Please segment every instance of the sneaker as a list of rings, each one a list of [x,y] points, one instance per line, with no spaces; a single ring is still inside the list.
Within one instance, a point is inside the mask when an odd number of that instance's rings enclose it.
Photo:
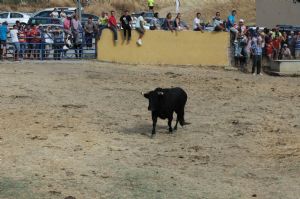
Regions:
[[[253,76],[256,76],[256,73],[252,73]]]
[[[140,47],[142,44],[142,40],[140,38],[137,42],[137,43]]]
[[[264,74],[260,73],[257,75],[264,76],[262,75]]]

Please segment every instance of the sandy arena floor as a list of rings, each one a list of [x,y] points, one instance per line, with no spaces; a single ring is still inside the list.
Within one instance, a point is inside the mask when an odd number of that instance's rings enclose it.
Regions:
[[[272,199],[300,199],[300,78],[263,76],[257,77],[235,71],[226,71],[219,69],[188,67],[132,66],[93,62],[69,63],[36,63],[0,64],[0,199],[61,199],[71,195],[77,199],[113,198],[169,198],[234,199],[249,198]],[[148,91],[159,86],[163,87],[180,86],[186,90],[189,96],[186,111],[186,120],[193,124],[179,130],[174,134],[168,134],[166,121],[159,120],[156,139],[150,139],[151,125],[150,114],[147,110],[148,102],[140,95],[140,91]]]

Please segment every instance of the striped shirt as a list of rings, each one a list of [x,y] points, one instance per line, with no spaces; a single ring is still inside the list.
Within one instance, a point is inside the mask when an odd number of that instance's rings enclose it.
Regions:
[[[296,41],[295,46],[295,50],[300,50],[300,37],[298,37],[298,39]]]

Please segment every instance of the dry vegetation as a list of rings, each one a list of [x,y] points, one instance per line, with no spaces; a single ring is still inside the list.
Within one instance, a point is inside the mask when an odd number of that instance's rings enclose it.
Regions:
[[[191,21],[194,16],[194,12],[200,11],[206,19],[210,19],[214,14],[217,10],[221,12],[224,18],[232,9],[237,9],[239,13],[239,17],[245,19],[249,23],[254,23],[256,18],[255,9],[255,0],[190,0],[182,0],[182,6],[183,18],[187,21]],[[118,11],[127,9],[131,11],[139,10],[143,10],[147,8],[146,0],[128,0],[124,1],[116,0],[94,0],[91,5],[86,7],[85,10],[86,12],[91,13],[98,15],[103,11],[106,11],[114,9]],[[33,12],[38,10],[44,7],[65,6],[75,6],[74,1],[72,0],[52,0],[48,3],[36,5],[29,4],[20,6],[19,5],[11,4],[0,5],[0,10],[17,10],[29,12]],[[162,15],[164,15],[168,12],[173,12],[174,10],[173,0],[156,0],[157,8],[158,10],[162,11]]]

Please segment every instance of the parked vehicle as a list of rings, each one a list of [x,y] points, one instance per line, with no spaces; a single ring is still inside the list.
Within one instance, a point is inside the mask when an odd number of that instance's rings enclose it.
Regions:
[[[50,17],[50,14],[55,10],[53,9],[57,9],[57,11],[59,14],[59,16],[62,11],[63,11],[67,13],[67,12],[70,13],[74,13],[76,10],[76,8],[70,7],[72,8],[68,7],[57,7],[53,8],[48,8],[40,11],[34,14],[34,17]]]
[[[20,23],[25,24],[27,24],[30,18],[30,15],[25,13],[17,12],[4,12],[0,13],[0,23],[2,23],[6,21],[7,22],[9,26],[11,26],[17,22],[15,21],[20,21]]]
[[[37,24],[46,26],[55,25],[63,25],[62,21],[61,20],[61,19],[54,18],[48,17],[33,17],[29,19],[28,24],[30,25]]]
[[[93,22],[98,23],[99,18],[98,16],[86,13],[82,13],[82,23],[83,25],[87,22],[89,17],[92,17],[93,18]],[[34,17],[50,17],[50,15],[53,11],[54,8],[50,9],[46,9],[35,14]],[[70,8],[69,9],[65,9],[64,11],[66,14],[67,15],[73,15],[75,11],[75,8],[74,10]],[[62,10],[62,8],[61,8],[57,10],[60,17],[60,14]]]

